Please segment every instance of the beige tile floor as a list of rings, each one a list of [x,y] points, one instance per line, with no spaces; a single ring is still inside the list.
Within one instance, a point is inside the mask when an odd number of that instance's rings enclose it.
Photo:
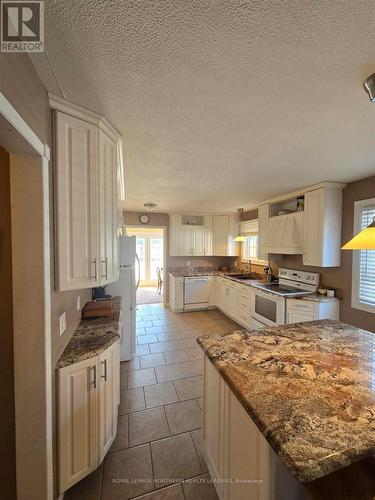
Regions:
[[[64,497],[68,500],[124,500],[128,499],[169,500],[216,500],[217,496],[209,476],[202,452],[201,434],[202,418],[202,385],[203,353],[194,341],[196,337],[205,333],[218,333],[241,328],[217,310],[175,314],[159,304],[137,306],[137,353],[131,362],[121,363],[121,395],[117,437],[99,469],[69,490]]]

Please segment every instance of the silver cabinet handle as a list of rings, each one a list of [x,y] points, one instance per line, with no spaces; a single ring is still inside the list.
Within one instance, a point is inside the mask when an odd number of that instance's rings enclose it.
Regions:
[[[101,379],[102,377],[106,382],[107,380],[107,359],[106,359],[100,363],[105,366],[104,367],[104,375],[101,375]]]
[[[108,258],[106,257],[105,259],[101,261],[101,263],[105,264],[105,273],[106,274],[102,275],[102,278],[108,279]]]
[[[96,389],[97,384],[96,371],[96,366],[94,366],[92,367],[93,373],[93,380],[90,384],[91,386],[92,384],[94,389]]]
[[[92,262],[93,265],[94,263],[94,270],[95,268],[94,276],[92,277],[96,282],[97,278],[97,260],[95,257]]]

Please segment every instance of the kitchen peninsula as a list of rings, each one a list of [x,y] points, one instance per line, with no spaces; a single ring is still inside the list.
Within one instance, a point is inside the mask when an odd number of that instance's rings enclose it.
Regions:
[[[207,463],[212,477],[218,481],[215,485],[221,499],[273,499],[288,498],[299,499],[312,498],[309,485],[315,481],[373,454],[375,447],[375,432],[374,366],[373,355],[375,344],[374,335],[358,328],[332,320],[323,320],[274,327],[251,331],[239,331],[224,335],[208,335],[199,337],[197,341],[205,353],[204,380],[204,413],[203,436]]]

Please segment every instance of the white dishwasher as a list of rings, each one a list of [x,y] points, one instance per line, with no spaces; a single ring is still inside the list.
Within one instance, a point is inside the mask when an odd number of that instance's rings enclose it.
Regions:
[[[184,310],[188,310],[207,309],[209,305],[209,291],[210,285],[208,276],[194,276],[189,277],[184,277]]]

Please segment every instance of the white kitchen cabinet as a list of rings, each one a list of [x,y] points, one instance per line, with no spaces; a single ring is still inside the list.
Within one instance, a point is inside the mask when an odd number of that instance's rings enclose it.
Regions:
[[[212,218],[213,222],[212,226],[213,242],[212,244],[214,256],[238,256],[239,252],[239,245],[234,240],[239,231],[238,224],[238,215],[214,215]]]
[[[58,438],[59,458],[59,492],[65,491],[96,468],[98,464],[99,441],[98,436],[98,395],[97,358],[95,357],[66,367],[59,370],[59,426]]]
[[[181,227],[181,233],[182,245],[181,254],[185,256],[200,256],[204,255],[205,249],[205,229],[203,225],[195,225],[183,224]]]
[[[217,282],[217,277],[215,276],[210,276],[208,277],[209,283],[209,307],[213,307],[217,306],[217,291],[218,287]]]
[[[120,185],[123,189],[122,171],[121,138],[117,131],[101,116],[69,103],[61,99],[50,96],[50,105],[54,110],[55,136],[54,140],[55,160],[55,196],[57,264],[56,269],[56,288],[60,291],[89,288],[118,280],[118,230],[120,221],[119,212]]]
[[[269,489],[268,458],[271,450],[268,444],[215,368],[206,356],[204,362],[204,399],[203,438],[205,459],[220,500],[265,500],[269,498]],[[260,480],[260,482],[247,482],[250,480]],[[238,480],[245,480],[241,484]]]
[[[98,135],[96,126],[64,113],[56,113],[55,125],[56,133],[55,156],[56,207],[57,223],[56,238],[57,250],[57,289],[61,291],[93,287],[99,285],[98,239],[99,195],[98,172]]]
[[[303,264],[306,265],[322,267],[333,267],[340,266],[341,250],[341,233],[342,211],[342,184],[337,187],[324,187],[310,191],[305,193],[305,216],[304,231],[303,254]]]
[[[335,299],[327,301],[323,301],[319,302],[310,300],[305,300],[288,298],[286,301],[286,324],[326,319],[339,320],[339,300]]]
[[[268,220],[268,226],[266,239],[264,244],[264,248],[267,253],[280,254],[303,254],[304,228],[304,212],[296,212],[289,214],[271,217]]]
[[[183,311],[184,307],[184,277],[176,277],[169,273],[169,303],[170,309],[174,312],[179,312]]]
[[[100,235],[99,239],[100,245],[99,281],[101,286],[117,280],[119,272],[118,253],[118,243],[117,232],[119,225],[118,215],[117,158],[117,144],[103,132],[99,131],[99,192],[100,208],[99,212],[100,216]]]
[[[228,240],[229,224],[229,220],[227,215],[214,215],[213,218],[213,255],[218,256],[228,256]]]
[[[170,228],[169,232],[170,244],[170,256],[179,256],[183,255],[181,250],[181,246],[182,234],[181,236],[182,228],[182,219],[181,215],[170,215]]]
[[[213,255],[213,218],[212,216],[204,216],[204,255],[209,256]]]
[[[115,406],[114,401],[114,362],[113,349],[108,349],[98,356],[98,374],[99,396],[99,448],[100,452],[99,461],[101,462],[109,449],[115,437],[115,424],[113,416]]]
[[[80,362],[69,365],[58,370],[58,454],[59,490],[61,494],[95,469],[103,459],[115,437],[117,426],[119,394],[119,342],[116,342],[101,354]]]
[[[258,259],[264,260],[268,260],[268,255],[266,250],[265,245],[267,234],[269,214],[269,205],[267,204],[259,207],[258,210]]]

